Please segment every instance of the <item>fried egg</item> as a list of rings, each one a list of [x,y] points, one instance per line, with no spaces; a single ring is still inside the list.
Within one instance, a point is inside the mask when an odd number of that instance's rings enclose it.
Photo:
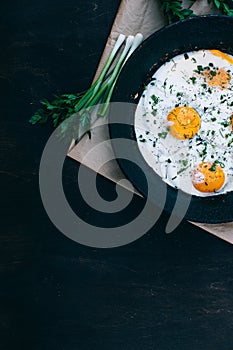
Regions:
[[[170,111],[167,117],[167,119],[170,123],[168,129],[171,135],[176,138],[182,140],[190,139],[196,135],[200,127],[201,120],[199,114],[192,108],[185,106],[178,106],[180,107],[176,107],[171,111]]]
[[[204,193],[215,192],[219,191],[223,186],[225,182],[225,175],[223,169],[217,164],[209,162],[202,162],[202,163],[197,166],[199,167],[194,168],[192,172],[192,183],[195,188],[199,191]]]
[[[140,151],[147,162],[162,179],[170,185],[192,195],[203,196],[215,195],[233,190],[233,56],[229,55],[218,50],[200,50],[185,53],[175,57],[161,66],[152,77],[151,81],[145,88],[139,102],[135,116],[135,129],[137,141]]]

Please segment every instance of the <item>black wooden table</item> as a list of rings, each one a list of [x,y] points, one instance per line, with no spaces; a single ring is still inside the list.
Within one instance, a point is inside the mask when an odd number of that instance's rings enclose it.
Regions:
[[[208,234],[184,221],[172,234],[166,235],[164,231],[168,216],[165,212],[152,230],[134,243],[115,249],[96,249],[83,246],[68,239],[53,226],[44,210],[40,197],[38,183],[38,171],[40,159],[45,143],[52,131],[52,126],[31,126],[27,121],[39,106],[39,100],[45,97],[50,98],[55,94],[80,91],[88,87],[93,77],[120,1],[28,0],[1,1],[0,29],[1,56],[0,60],[1,112],[1,214],[0,257],[0,349],[61,350],[87,350],[91,349],[112,350],[150,350],[203,350],[210,349],[233,350],[233,261],[232,246]],[[118,215],[98,215],[85,205],[76,185],[78,164],[67,158],[64,168],[64,185],[67,196],[83,218],[92,222],[108,226],[126,220],[129,211]],[[114,185],[105,179],[98,177],[98,184],[103,196],[112,200],[115,195]],[[143,200],[135,198],[130,209],[130,213],[139,210]]]

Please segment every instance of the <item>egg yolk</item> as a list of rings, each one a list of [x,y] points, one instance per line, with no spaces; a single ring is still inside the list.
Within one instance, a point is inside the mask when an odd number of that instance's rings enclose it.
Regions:
[[[207,80],[208,85],[212,87],[218,87],[222,90],[226,89],[231,79],[231,77],[229,73],[223,68],[219,68],[214,70],[206,69],[204,72],[204,74]]]
[[[221,52],[223,51],[217,50],[210,50],[210,52],[214,55],[218,57],[220,57],[227,61],[231,64],[233,64],[233,60],[230,56],[225,53]]]
[[[201,121],[201,119],[198,113],[192,108],[183,106],[179,106],[170,111],[167,117],[167,119],[169,123],[169,131],[172,136],[180,140],[184,140],[189,139],[195,136],[198,131],[200,127]]]
[[[193,170],[192,175],[192,183],[193,185],[198,191],[208,193],[212,192],[216,192],[221,189],[224,184],[225,180],[225,175],[221,167],[218,165],[214,163],[208,162],[202,162],[202,163],[198,165],[198,167]]]

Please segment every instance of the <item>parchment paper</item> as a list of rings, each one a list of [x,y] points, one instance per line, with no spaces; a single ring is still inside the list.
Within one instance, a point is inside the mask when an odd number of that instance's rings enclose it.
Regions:
[[[140,31],[146,38],[157,30],[167,24],[166,20],[160,9],[159,0],[122,0],[121,4],[114,22],[96,73],[94,80],[97,78],[111,51],[119,34],[123,33],[126,35],[135,34]],[[98,144],[103,143],[104,140],[109,140],[108,128],[106,124],[99,128],[103,123],[103,119],[99,118],[94,124],[91,139],[86,135],[82,138],[76,146],[72,148],[68,155],[70,157],[117,183],[120,180],[125,178],[119,167],[117,162],[114,158],[113,150],[110,143],[104,143],[100,149],[98,146],[98,152],[93,152],[92,157],[85,158],[86,154]],[[232,244],[233,244],[233,223],[213,224],[191,223],[206,231]],[[188,0],[182,2],[186,8],[193,4],[191,8],[196,15],[214,13],[218,12],[210,6],[206,0],[198,0],[194,3]],[[114,159],[106,163],[109,158]],[[140,194],[135,190],[138,195]],[[133,190],[129,188],[127,190]]]

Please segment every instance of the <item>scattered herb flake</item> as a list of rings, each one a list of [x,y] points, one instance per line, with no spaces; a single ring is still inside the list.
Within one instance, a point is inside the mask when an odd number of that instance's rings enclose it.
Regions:
[[[158,133],[158,136],[163,139],[165,139],[167,136],[168,132],[160,132],[162,133]]]
[[[190,79],[194,85],[196,82],[196,77],[191,77]]]

